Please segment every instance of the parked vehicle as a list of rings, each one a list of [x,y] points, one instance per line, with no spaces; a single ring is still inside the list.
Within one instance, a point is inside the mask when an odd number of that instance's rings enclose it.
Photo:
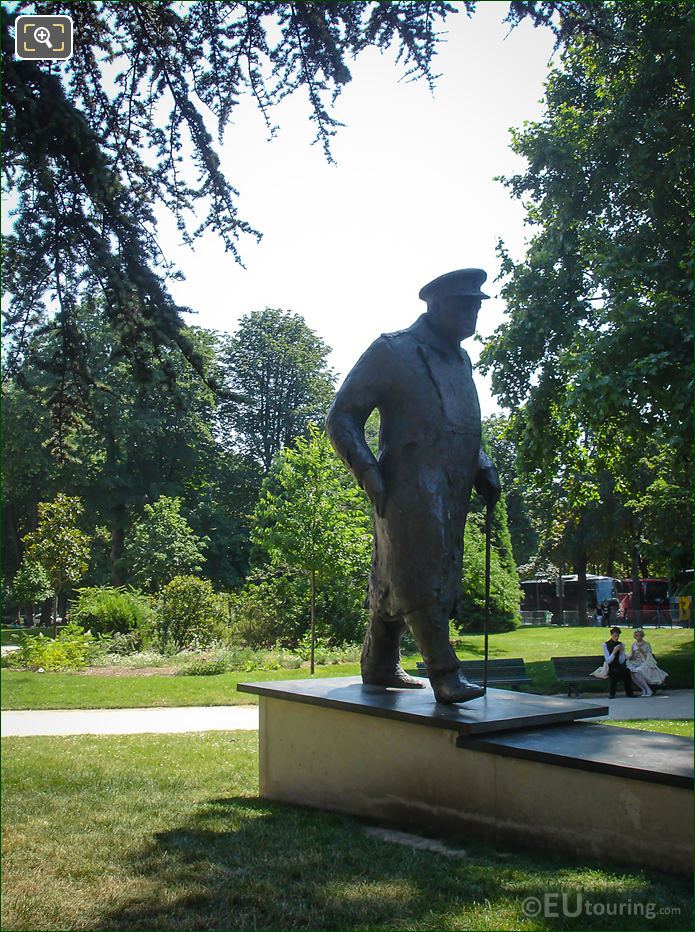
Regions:
[[[552,579],[545,578],[522,581],[520,585],[524,594],[521,606],[521,611],[550,611],[553,615],[553,623],[558,624],[566,623],[584,625],[593,623],[589,616],[594,614],[597,605],[602,604],[609,609],[605,621],[614,622],[618,616],[619,605],[620,581],[611,577],[588,574],[586,578],[586,599],[587,617],[582,619],[577,617],[579,596],[578,581],[577,575],[566,575]],[[562,583],[562,599],[560,595],[560,579]]]
[[[672,623],[693,627],[693,597],[694,593],[693,570],[689,569],[680,574],[673,582],[673,586],[669,600]]]
[[[631,624],[640,623],[658,624],[659,622],[670,623],[669,592],[669,584],[666,578],[643,578],[639,580],[641,601],[639,619],[636,618],[636,609],[634,604],[633,583],[632,579],[620,579],[621,590],[619,596],[620,614],[625,623]]]

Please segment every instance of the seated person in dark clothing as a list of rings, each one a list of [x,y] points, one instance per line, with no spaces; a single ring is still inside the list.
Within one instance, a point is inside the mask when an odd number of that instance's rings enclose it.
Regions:
[[[613,626],[610,630],[610,640],[604,643],[603,648],[604,659],[608,665],[608,671],[610,682],[610,698],[615,698],[617,682],[621,680],[624,686],[626,697],[633,697],[631,673],[627,666],[624,646],[620,640],[621,629]]]

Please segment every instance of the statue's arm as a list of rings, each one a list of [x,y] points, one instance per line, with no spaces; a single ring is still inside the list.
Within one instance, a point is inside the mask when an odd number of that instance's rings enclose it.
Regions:
[[[501,486],[498,474],[495,466],[490,458],[481,447],[479,453],[478,466],[474,483],[475,489],[485,500],[490,507],[493,507],[499,499],[501,494]]]
[[[326,420],[326,430],[337,453],[346,465],[358,483],[367,493],[379,511],[379,500],[383,484],[376,459],[365,439],[365,424],[372,411],[379,406],[384,396],[389,374],[393,364],[389,351],[380,337],[363,355],[348,375],[337,394]]]

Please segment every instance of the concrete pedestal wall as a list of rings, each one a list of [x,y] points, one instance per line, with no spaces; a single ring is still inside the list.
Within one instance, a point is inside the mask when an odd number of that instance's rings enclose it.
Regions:
[[[691,789],[490,753],[457,746],[457,731],[260,695],[260,792],[264,798],[339,811],[396,823],[401,827],[468,834],[501,844],[518,844],[564,851],[579,857],[621,861],[678,873],[692,871],[693,798]]]

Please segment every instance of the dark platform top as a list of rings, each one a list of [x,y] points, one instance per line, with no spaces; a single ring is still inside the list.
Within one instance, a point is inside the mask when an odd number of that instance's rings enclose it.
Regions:
[[[516,757],[566,767],[604,773],[673,786],[693,789],[693,740],[681,736],[589,723],[573,723],[556,725],[482,737],[458,737],[457,746],[499,755]]]
[[[478,735],[548,725],[607,714],[609,707],[578,700],[552,696],[541,696],[507,690],[489,688],[486,696],[464,704],[442,705],[436,703],[430,686],[420,690],[394,689],[364,685],[359,677],[336,677],[237,684],[240,691],[280,699],[330,707],[335,709],[407,721],[412,723],[455,730],[462,735]]]

